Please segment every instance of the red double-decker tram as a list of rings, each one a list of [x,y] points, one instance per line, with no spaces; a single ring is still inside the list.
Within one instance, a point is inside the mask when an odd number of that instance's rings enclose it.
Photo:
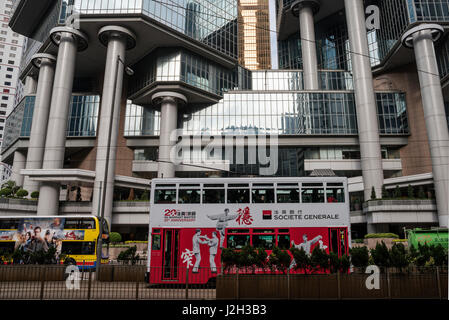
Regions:
[[[152,181],[149,231],[151,235],[148,254],[147,273],[149,282],[154,284],[167,283],[185,283],[187,278],[190,283],[205,283],[221,272],[221,253],[224,248],[240,249],[247,245],[257,248],[264,248],[269,255],[274,247],[286,250],[293,246],[310,254],[316,246],[341,256],[348,253],[350,241],[350,233],[349,198],[346,178],[330,177],[328,178],[215,178],[193,179],[156,179]]]

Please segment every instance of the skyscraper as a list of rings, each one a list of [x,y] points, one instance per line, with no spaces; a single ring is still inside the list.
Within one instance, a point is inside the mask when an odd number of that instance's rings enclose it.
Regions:
[[[24,38],[17,33],[11,30],[8,25],[13,4],[13,0],[0,0],[0,15],[1,19],[0,32],[0,93],[1,100],[0,103],[0,147],[3,143],[3,139],[6,119],[7,117],[14,107],[16,94],[21,94],[15,90],[21,90],[21,87],[17,88],[19,73],[19,69],[22,53]],[[8,165],[3,163],[0,155],[0,183],[8,179],[11,173],[11,169]]]

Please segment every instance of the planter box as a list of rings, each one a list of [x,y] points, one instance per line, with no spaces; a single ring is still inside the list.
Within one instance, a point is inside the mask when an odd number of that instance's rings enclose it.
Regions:
[[[61,281],[65,280],[65,272],[66,266],[60,266],[56,265],[48,266],[44,266],[14,265],[9,265],[5,266],[0,266],[0,281],[44,281]]]
[[[442,299],[447,299],[448,293],[448,279],[447,272],[439,275],[440,283],[438,287],[436,272],[406,274],[396,273],[391,274],[381,273],[380,278],[380,290],[367,290],[366,281],[369,275],[364,273],[315,275],[293,274],[289,276],[285,275],[221,275],[217,277],[217,288],[216,295],[217,299],[278,299],[283,300],[287,299],[302,300],[310,299],[319,300],[354,299],[440,299],[440,291]]]
[[[143,266],[113,265],[105,265],[101,266],[99,274],[99,281],[110,282],[138,282],[143,281],[145,276],[146,266],[142,265]]]

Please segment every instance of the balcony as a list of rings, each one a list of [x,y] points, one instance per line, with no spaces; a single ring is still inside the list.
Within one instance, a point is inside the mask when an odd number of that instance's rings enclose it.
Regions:
[[[370,224],[384,224],[405,223],[418,224],[423,223],[438,224],[437,206],[434,200],[374,200],[366,202],[363,206],[363,212],[366,216],[366,222]]]

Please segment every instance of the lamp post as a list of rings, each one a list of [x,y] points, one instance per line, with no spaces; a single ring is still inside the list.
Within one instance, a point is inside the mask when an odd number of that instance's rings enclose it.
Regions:
[[[111,114],[108,131],[108,139],[106,156],[104,178],[104,182],[100,182],[100,199],[99,203],[100,219],[100,224],[99,228],[100,234],[98,240],[97,249],[96,272],[96,279],[100,278],[99,277],[99,271],[101,263],[102,253],[102,248],[103,240],[102,242],[103,230],[104,216],[105,212],[104,211],[106,194],[105,194],[108,177],[109,165],[108,167],[110,152],[110,146],[112,134],[112,125],[114,117],[114,109],[116,97],[117,85],[117,81],[119,68],[119,64],[122,63],[125,69],[126,74],[130,76],[134,75],[134,71],[130,68],[126,66],[119,56],[117,56],[117,60],[115,73],[113,97],[112,102]]]

